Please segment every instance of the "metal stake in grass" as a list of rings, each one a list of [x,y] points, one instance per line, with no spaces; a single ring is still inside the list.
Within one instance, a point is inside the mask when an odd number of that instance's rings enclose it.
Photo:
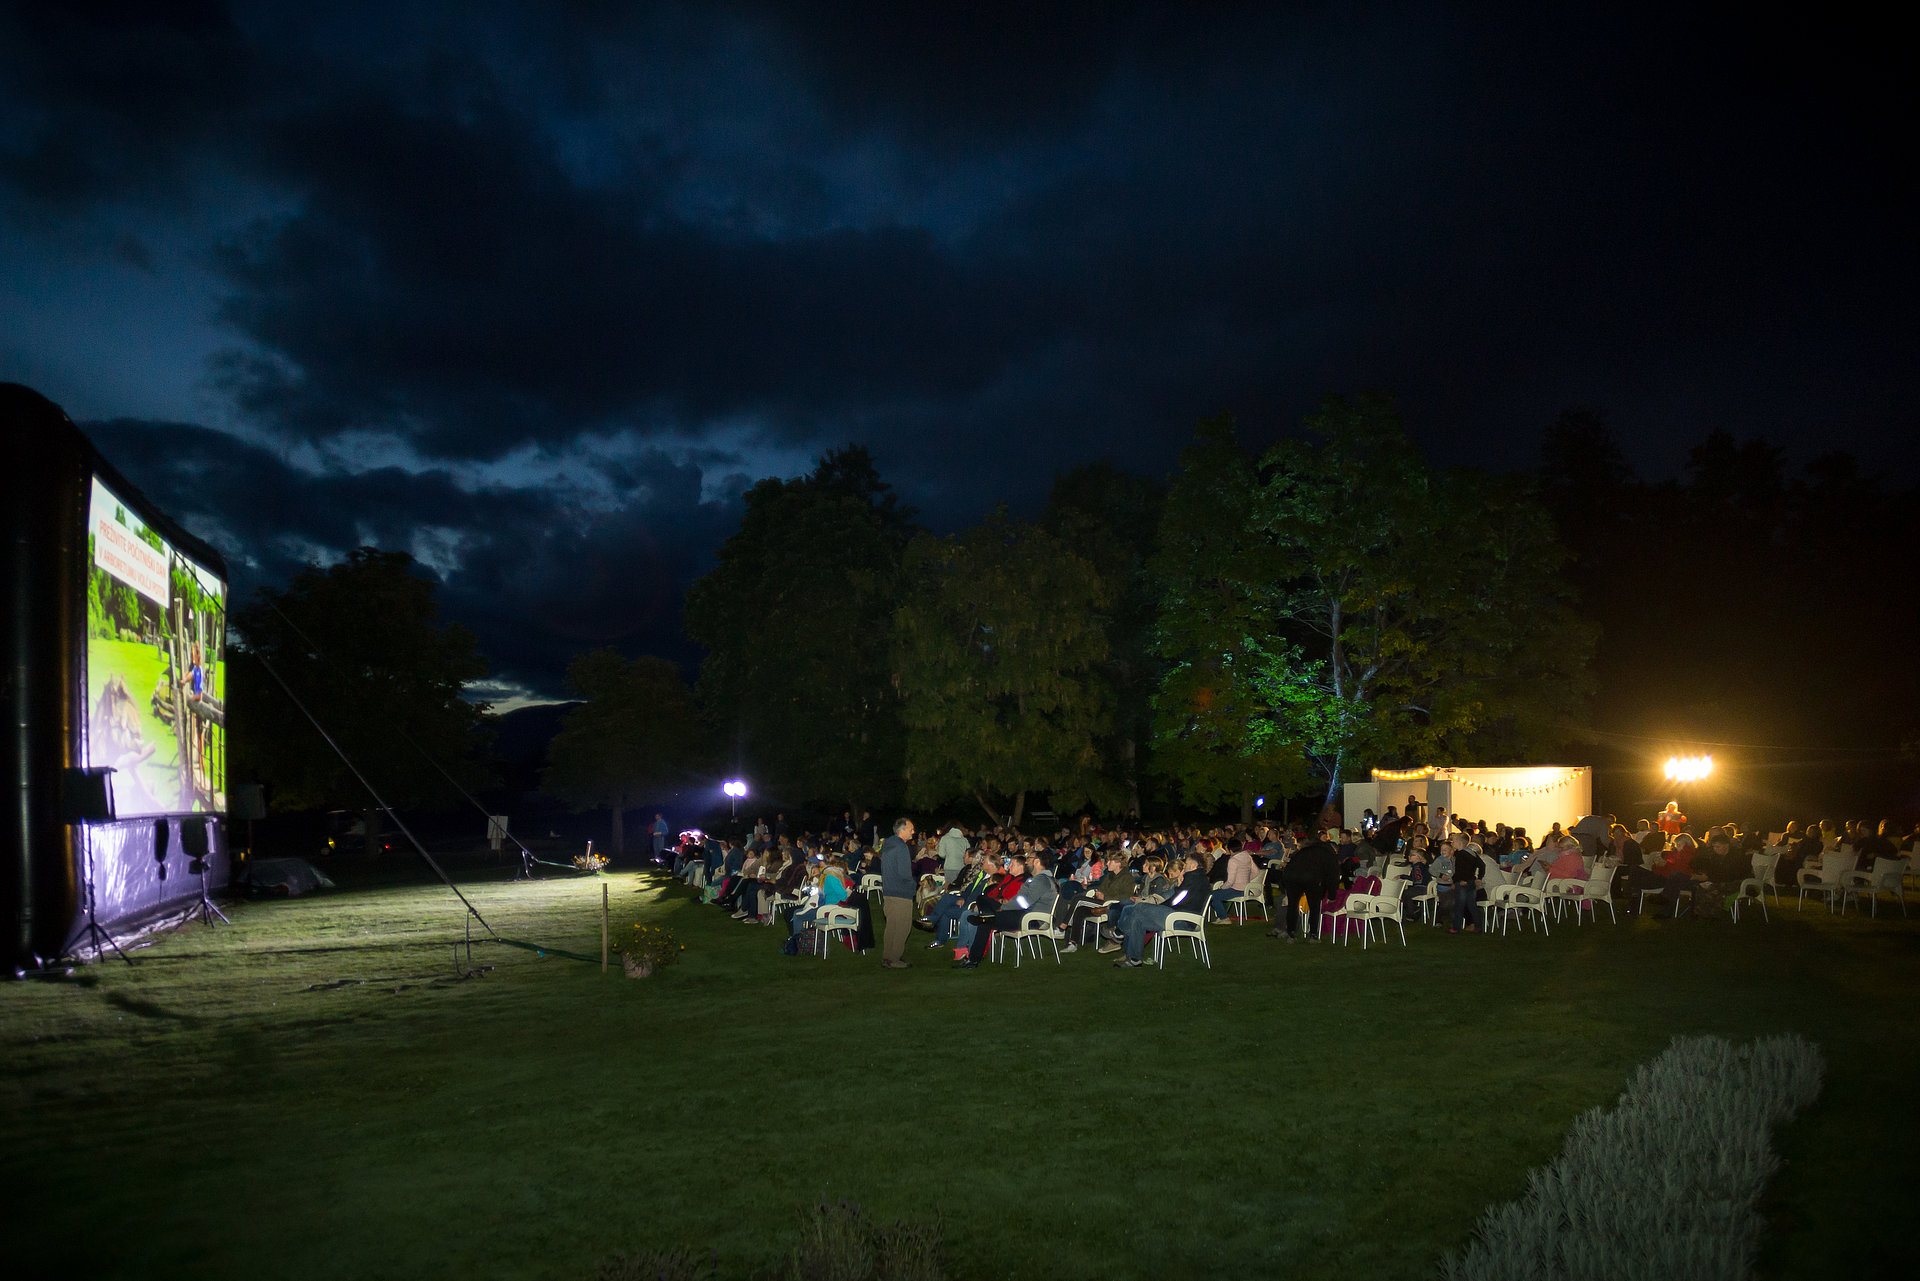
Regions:
[[[609,900],[609,886],[603,881],[602,930],[602,952],[601,961],[603,974],[607,972],[609,951],[609,927],[608,922]]]

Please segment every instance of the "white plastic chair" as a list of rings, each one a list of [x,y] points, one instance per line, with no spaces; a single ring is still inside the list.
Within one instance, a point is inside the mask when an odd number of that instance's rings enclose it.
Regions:
[[[1338,924],[1340,918],[1346,918],[1348,923],[1358,925],[1363,939],[1363,950],[1366,944],[1366,921],[1373,909],[1374,896],[1362,893],[1350,893],[1344,903],[1338,908],[1322,912],[1321,936],[1323,940],[1330,919]],[[1352,931],[1341,927],[1341,944],[1345,944]]]
[[[1663,895],[1668,887],[1664,886],[1645,888],[1639,891],[1637,911],[1644,915],[1646,897]],[[1674,917],[1680,915],[1680,897],[1684,896],[1690,900],[1693,894],[1692,888],[1684,888],[1677,892],[1674,905]]]
[[[1751,858],[1755,876],[1742,880],[1731,900],[1729,906],[1732,923],[1738,924],[1742,904],[1750,900],[1758,903],[1761,907],[1764,920],[1770,922],[1770,917],[1765,904],[1765,888],[1771,877],[1771,861],[1761,854],[1756,854]]]
[[[1439,885],[1437,879],[1430,878],[1426,884],[1424,892],[1415,898],[1415,904],[1420,910],[1423,922],[1431,926],[1437,923],[1438,913],[1438,899]]]
[[[857,949],[859,915],[858,910],[837,905],[827,905],[819,908],[812,923],[816,933],[817,954],[824,959],[830,934],[844,932],[848,937],[849,944],[864,954],[864,949]]]
[[[1899,903],[1904,917],[1906,913],[1903,879],[1907,870],[1907,863],[1901,858],[1876,858],[1871,872],[1855,871],[1846,876],[1840,908],[1843,914],[1847,903],[1865,893],[1872,906],[1872,915],[1877,918],[1877,903],[1881,892],[1891,893]]]
[[[1155,937],[1155,964],[1163,968],[1170,942],[1176,952],[1181,940],[1187,940],[1210,970],[1211,964],[1204,926],[1204,918],[1200,913],[1184,912],[1170,912]]]
[[[1114,900],[1095,901],[1084,897],[1080,902],[1088,907],[1088,913],[1081,918],[1080,937],[1075,940],[1076,946],[1094,945],[1100,942],[1100,930],[1115,918],[1114,908],[1118,905]],[[1087,937],[1090,930],[1092,938]]]
[[[1776,906],[1780,901],[1780,887],[1777,877],[1778,864],[1781,857],[1788,852],[1786,846],[1772,845],[1753,855],[1753,866],[1755,878],[1759,880],[1762,894],[1769,890],[1773,893]]]
[[[1857,856],[1850,853],[1828,853],[1823,855],[1819,869],[1803,868],[1798,875],[1799,894],[1798,910],[1803,910],[1805,897],[1810,889],[1824,895],[1831,913],[1844,888],[1846,876],[1855,870]]]
[[[1363,950],[1365,945],[1366,934],[1377,922],[1384,944],[1385,938],[1385,922],[1392,921],[1400,931],[1403,947],[1406,946],[1403,905],[1398,890],[1400,884],[1396,881],[1387,883],[1394,892],[1371,896],[1372,904],[1363,923]]]
[[[1514,884],[1501,887],[1495,892],[1501,896],[1497,906],[1501,919],[1501,934],[1506,933],[1508,923],[1515,913],[1530,914],[1537,919],[1539,928],[1549,934],[1545,892],[1528,885]]]
[[[792,910],[798,906],[800,900],[792,896],[770,895],[764,900],[764,924],[775,925],[782,909]]]
[[[1012,930],[995,929],[992,941],[994,959],[999,960],[1002,943],[1011,943],[1016,969],[1019,965],[1023,945],[1030,941],[1036,957],[1040,955],[1039,948],[1042,941],[1053,944],[1056,963],[1060,963],[1058,944],[1053,928],[1051,912],[1046,910],[1030,910],[1023,914],[1019,927]]]
[[[1244,925],[1249,907],[1258,909],[1263,920],[1269,920],[1264,894],[1267,870],[1263,867],[1256,869],[1254,877],[1243,892],[1227,900],[1227,906],[1232,909],[1238,922]]]
[[[1598,866],[1586,880],[1549,880],[1543,895],[1553,903],[1557,913],[1571,906],[1577,923],[1581,924],[1583,907],[1597,914],[1597,906],[1603,903],[1608,907],[1613,922],[1617,925],[1617,914],[1612,903],[1611,888],[1617,866],[1608,864]]]
[[[883,878],[878,874],[868,873],[861,876],[858,885],[858,892],[871,896],[876,896],[882,894]]]

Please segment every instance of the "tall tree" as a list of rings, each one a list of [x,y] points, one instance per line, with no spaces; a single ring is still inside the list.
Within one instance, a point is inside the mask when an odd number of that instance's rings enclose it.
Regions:
[[[1331,396],[1306,424],[1308,439],[1281,440],[1266,454],[1255,523],[1279,556],[1275,627],[1264,656],[1260,683],[1275,706],[1285,705],[1331,801],[1348,768],[1363,759],[1405,763],[1446,748],[1470,758],[1498,725],[1510,743],[1551,741],[1588,692],[1584,672],[1593,637],[1570,612],[1571,594],[1558,577],[1565,557],[1550,524],[1526,491],[1467,472],[1431,476],[1407,437],[1392,398],[1364,393],[1351,401]]]
[[[889,636],[903,551],[913,529],[911,511],[899,505],[864,449],[851,447],[824,454],[810,475],[794,480],[765,479],[747,492],[741,528],[721,547],[715,568],[690,588],[685,609],[686,632],[707,650],[697,685],[699,697],[741,769],[751,771],[759,794],[863,807],[897,796],[905,738],[889,662]]]
[[[624,812],[651,790],[664,790],[704,762],[705,729],[697,715],[693,694],[672,662],[651,656],[630,660],[604,647],[576,657],[568,666],[567,685],[585,701],[568,712],[548,749],[548,765],[542,777],[542,789],[580,809],[609,807],[613,853],[624,854]]]
[[[1088,806],[1116,809],[1122,793],[1103,772],[1099,743],[1111,723],[1100,669],[1109,651],[1100,618],[1111,597],[1094,566],[1039,526],[1009,520],[1002,509],[973,530],[945,539],[922,534],[907,548],[904,599],[894,617],[895,669],[907,731],[907,795],[910,802],[930,805],[970,794],[994,822],[1021,823],[1028,793],[1044,793],[1058,812],[1072,813]]]
[[[1152,701],[1156,773],[1173,783],[1185,803],[1206,808],[1231,800],[1250,822],[1255,793],[1268,788],[1286,793],[1306,788],[1309,781],[1292,722],[1273,704],[1261,680],[1277,616],[1280,561],[1272,542],[1255,527],[1259,482],[1251,457],[1240,447],[1231,415],[1202,420],[1168,492],[1148,573],[1160,600],[1150,644],[1163,665]]]
[[[489,671],[470,631],[439,621],[433,586],[406,554],[361,546],[333,567],[312,566],[297,575],[284,591],[264,589],[232,618],[241,640],[230,669],[234,767],[270,784],[275,808],[294,810],[338,805],[364,808],[370,852],[376,848],[380,816],[351,772],[293,708],[262,662],[280,675],[393,806],[441,804],[458,796],[435,762],[470,790],[484,782],[485,705],[464,699],[463,688]]]
[[[1141,813],[1140,781],[1152,731],[1152,699],[1159,682],[1160,664],[1152,644],[1159,596],[1146,570],[1154,548],[1164,495],[1153,482],[1120,471],[1105,461],[1077,467],[1056,477],[1040,524],[1065,546],[1092,564],[1108,589],[1110,603],[1102,620],[1108,643],[1108,656],[1100,668],[1113,709],[1110,731],[1101,747],[1107,770],[1126,790],[1125,812],[1136,819]]]

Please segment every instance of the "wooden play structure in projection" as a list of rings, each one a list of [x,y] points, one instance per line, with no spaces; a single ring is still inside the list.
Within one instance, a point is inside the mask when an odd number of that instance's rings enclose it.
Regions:
[[[177,593],[171,599],[165,641],[169,660],[164,683],[170,697],[163,701],[155,694],[155,714],[174,729],[178,745],[181,797],[187,807],[212,811],[224,809],[224,797],[219,796],[216,781],[225,779],[225,734],[209,731],[224,728],[224,702],[214,694],[213,663],[224,661],[225,618],[222,610],[195,609]],[[193,676],[197,666],[201,676],[201,689],[196,694]]]

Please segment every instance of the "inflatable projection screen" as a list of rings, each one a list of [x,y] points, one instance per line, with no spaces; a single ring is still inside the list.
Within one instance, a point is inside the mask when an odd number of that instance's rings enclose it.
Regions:
[[[0,755],[19,801],[5,818],[8,853],[0,899],[11,962],[18,966],[65,954],[86,917],[89,883],[98,920],[110,930],[197,900],[202,886],[188,864],[201,849],[209,851],[210,884],[225,884],[229,871],[224,821],[227,785],[226,690],[227,571],[222,557],[155,508],[109,464],[57,406],[25,388],[0,384],[0,429],[17,444],[5,482],[7,622],[4,643],[10,731]]]

